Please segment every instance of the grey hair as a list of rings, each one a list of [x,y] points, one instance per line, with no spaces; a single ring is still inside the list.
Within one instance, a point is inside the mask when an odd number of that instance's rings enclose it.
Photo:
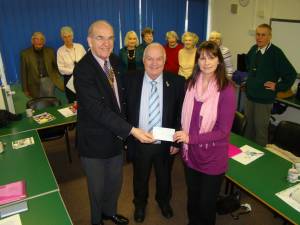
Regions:
[[[165,34],[167,35],[165,37],[167,41],[169,37],[175,37],[176,40],[179,40],[179,38],[176,32],[174,31],[169,31]]]
[[[98,20],[94,22],[89,26],[88,32],[88,36],[91,36],[92,35],[94,31],[94,27],[98,25],[105,25],[111,28],[114,34],[114,31],[112,25],[107,21],[105,20]]]
[[[65,26],[63,27],[62,27],[60,31],[61,35],[62,38],[63,36],[63,35],[67,34],[71,34],[73,37],[74,34],[72,28],[69,26]]]
[[[149,49],[153,47],[160,47],[163,53],[164,61],[166,61],[166,53],[164,48],[160,43],[154,42],[156,43],[152,43],[148,45],[147,46],[144,51],[143,56],[143,60],[144,60]]]
[[[41,32],[34,32],[32,35],[31,40],[32,42],[34,38],[41,37],[42,38],[44,43],[46,42],[46,39],[43,33]]]

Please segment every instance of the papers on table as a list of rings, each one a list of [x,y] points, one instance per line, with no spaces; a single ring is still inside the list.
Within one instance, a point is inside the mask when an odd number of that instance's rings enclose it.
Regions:
[[[49,122],[55,119],[55,117],[51,114],[47,112],[42,113],[37,115],[34,115],[33,118],[37,123],[41,124]]]
[[[65,117],[69,117],[73,116],[77,114],[77,110],[73,108],[75,107],[72,106],[71,106],[57,110]]]
[[[263,152],[252,147],[248,145],[245,145],[240,148],[241,149],[241,153],[238,154],[231,158],[245,165],[247,165],[257,159],[264,155],[264,153]]]
[[[22,225],[22,224],[19,214],[13,216],[0,220],[0,225]]]
[[[26,138],[18,140],[12,141],[12,147],[13,149],[17,149],[22,148],[27,146],[32,145],[34,144],[34,140],[33,137],[28,137],[30,138]]]
[[[152,132],[155,140],[168,141],[173,142],[173,136],[175,132],[175,129],[166,128],[160,127],[154,127]]]
[[[298,184],[294,186],[286,189],[280,192],[276,193],[277,198],[278,197],[289,205],[293,208],[299,212],[300,212],[300,184]]]
[[[26,198],[26,187],[24,179],[23,181],[19,181],[0,186],[0,205],[1,205],[16,201]]]

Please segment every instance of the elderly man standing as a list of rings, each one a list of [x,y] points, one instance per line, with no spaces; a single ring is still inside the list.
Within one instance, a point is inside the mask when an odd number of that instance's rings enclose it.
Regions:
[[[87,179],[90,202],[91,214],[91,221],[93,225],[103,225],[103,220],[109,219],[116,224],[121,225],[128,224],[128,219],[121,215],[117,215],[117,203],[122,184],[122,174],[123,156],[122,152],[124,139],[131,134],[140,141],[145,143],[153,142],[152,135],[138,128],[134,127],[125,121],[123,98],[123,89],[118,68],[118,57],[112,54],[114,43],[114,34],[112,26],[106,21],[100,20],[95,22],[89,27],[87,40],[90,50],[76,65],[74,71],[75,87],[77,95],[78,104],[77,131],[77,141],[80,157]]]
[[[125,84],[126,93],[128,121],[134,125],[144,130],[151,132],[154,127],[163,127],[180,129],[180,118],[181,110],[184,94],[184,79],[183,77],[163,72],[166,56],[163,46],[157,43],[152,43],[147,46],[144,52],[143,60],[146,71],[139,71],[129,74],[125,77],[126,85]],[[128,139],[128,150],[133,152],[133,164],[134,174],[133,178],[134,192],[134,203],[135,207],[134,218],[136,222],[143,222],[145,217],[145,210],[147,202],[148,192],[148,183],[152,165],[154,166],[156,178],[156,198],[162,213],[165,218],[170,218],[174,215],[169,201],[171,196],[170,191],[170,154],[175,154],[178,150],[177,144],[163,141],[150,144],[141,143],[132,138]]]
[[[291,87],[296,77],[296,72],[294,68],[288,60],[280,48],[271,43],[272,33],[272,28],[267,24],[260,24],[256,30],[256,44],[248,51],[246,59],[247,68],[249,75],[246,84],[246,94],[247,98],[245,104],[245,114],[247,118],[247,124],[245,134],[246,137],[254,141],[264,147],[268,142],[268,127],[272,106],[276,96],[276,93],[280,91],[286,91]]]
[[[41,32],[34,32],[31,39],[32,45],[33,46],[26,49],[21,52],[21,78],[23,91],[26,96],[34,98],[41,97],[54,96],[54,90],[55,86],[61,90],[64,90],[64,86],[59,74],[56,62],[54,50],[51,48],[45,47],[45,35]]]

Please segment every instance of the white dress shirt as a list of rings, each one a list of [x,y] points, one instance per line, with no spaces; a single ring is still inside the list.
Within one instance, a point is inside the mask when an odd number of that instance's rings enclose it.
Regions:
[[[118,88],[116,80],[116,77],[114,80],[114,84],[113,82],[115,97],[116,97],[119,108],[121,109],[120,104],[119,96],[118,92]],[[101,67],[105,74],[105,72],[104,65],[105,61],[97,56],[92,51],[92,53],[94,57],[97,61]],[[112,68],[110,62],[108,58],[107,60],[109,70],[110,69]],[[107,76],[106,78],[108,79]]]
[[[84,48],[81,44],[75,43],[73,43],[73,47],[72,48],[68,48],[64,45],[59,48],[57,52],[57,63],[59,71],[62,75],[72,75],[74,69],[75,63],[76,61],[76,63],[84,56],[86,52]]]
[[[140,105],[139,118],[139,128],[144,129],[142,130],[148,131],[148,127],[149,121],[148,123],[149,117],[149,99],[152,85],[151,84],[152,79],[148,76],[146,72],[145,71],[145,75],[143,81],[141,97]],[[160,120],[160,124],[158,124],[158,128],[162,126],[163,102],[163,78],[162,74],[157,78],[155,80],[157,83],[157,87],[159,98],[160,114],[161,118]]]

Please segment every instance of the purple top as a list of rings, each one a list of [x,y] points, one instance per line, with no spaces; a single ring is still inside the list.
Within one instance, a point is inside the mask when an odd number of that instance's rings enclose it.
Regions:
[[[229,137],[233,121],[236,108],[235,90],[232,85],[228,85],[225,89],[221,91],[219,97],[218,110],[216,122],[211,132],[199,134],[199,131],[202,120],[203,119],[198,117],[203,103],[194,100],[194,104],[191,121],[189,135],[188,155],[187,159],[183,157],[183,159],[188,167],[206,174],[213,175],[223,174],[227,170],[228,164],[228,151]]]

